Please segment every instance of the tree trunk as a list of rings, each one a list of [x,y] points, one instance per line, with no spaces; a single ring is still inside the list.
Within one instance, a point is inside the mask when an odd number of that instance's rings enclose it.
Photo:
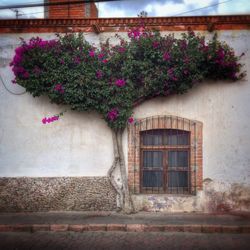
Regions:
[[[122,210],[123,212],[128,214],[134,212],[134,209],[128,186],[128,181],[126,168],[124,155],[122,143],[122,136],[123,130],[119,130],[115,131],[112,130],[112,135],[114,151],[114,160],[112,165],[108,172],[108,175],[110,179],[111,183],[115,189],[118,195],[118,203],[117,205],[119,210]],[[113,175],[115,170],[117,170],[117,168],[120,172],[121,180],[121,185],[118,185]]]

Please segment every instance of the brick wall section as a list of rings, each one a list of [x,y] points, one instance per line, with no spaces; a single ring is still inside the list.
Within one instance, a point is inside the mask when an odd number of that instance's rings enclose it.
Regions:
[[[116,193],[107,177],[51,177],[33,178],[24,177],[20,178],[0,178],[0,212],[22,212],[29,211],[33,212],[44,211],[65,211],[69,210],[80,211],[110,211],[116,209]]]
[[[62,17],[63,18],[36,19],[0,20],[0,33],[50,33],[80,32],[95,32],[93,26],[98,26],[101,32],[126,32],[130,26],[139,26],[142,20],[138,18],[80,18],[82,19]],[[250,30],[250,15],[239,15],[237,16],[212,16],[178,17],[153,17],[143,18],[143,22],[148,27],[157,29],[161,31],[186,31],[189,29],[203,31],[209,30],[212,23],[214,30]]]
[[[179,129],[191,132],[190,133],[190,166],[191,174],[190,178],[191,184],[191,193],[195,194],[194,193],[198,190],[202,190],[202,183],[203,179],[202,174],[203,173],[202,166],[202,129],[203,127],[201,122],[190,120],[185,118],[181,118],[176,116],[157,116],[144,119],[139,119],[133,124],[128,126],[128,182],[130,191],[135,194],[140,194],[140,132],[143,131],[153,129]]]
[[[77,18],[75,19],[82,18],[97,18],[98,16],[98,11],[96,6],[95,3],[82,3],[76,4],[72,3],[74,0],[67,0],[66,2],[72,2],[70,3],[72,4],[64,5],[56,5],[48,6],[47,11],[48,9],[48,18],[53,19],[62,19],[60,18],[68,19]],[[63,2],[63,0],[49,0],[48,2],[54,3],[59,2]],[[86,11],[89,7],[90,12],[86,12]],[[76,2],[77,1],[79,0],[75,0]]]

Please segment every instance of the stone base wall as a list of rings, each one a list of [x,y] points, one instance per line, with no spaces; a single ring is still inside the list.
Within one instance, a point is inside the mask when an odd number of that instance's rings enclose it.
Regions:
[[[107,177],[56,177],[48,178],[50,177],[35,178],[24,177],[20,178],[0,178],[0,212],[24,212],[29,211],[33,212],[42,211],[65,211],[69,210],[80,211],[110,211],[116,209],[116,194]]]
[[[151,194],[146,195],[144,194],[132,195],[136,211],[165,212],[193,212],[216,213],[235,211],[245,211],[250,212],[250,185],[241,184],[237,183],[232,184],[215,181],[206,178],[203,182],[203,191],[198,191],[196,195],[191,195]]]

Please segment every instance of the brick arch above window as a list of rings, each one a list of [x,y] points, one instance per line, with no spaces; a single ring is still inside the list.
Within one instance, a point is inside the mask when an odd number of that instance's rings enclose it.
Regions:
[[[141,141],[142,135],[145,134],[145,131],[162,130],[173,130],[184,131],[188,132],[190,136],[189,143],[189,150],[190,154],[189,159],[189,183],[188,194],[196,194],[196,190],[202,190],[202,145],[202,129],[203,127],[201,122],[180,117],[176,116],[167,116],[157,116],[149,117],[141,119],[137,119],[135,123],[129,125],[128,130],[128,178],[129,188],[132,194],[136,194],[145,193],[142,189],[142,179],[141,174],[142,162],[141,151],[142,153]],[[152,193],[157,193],[157,191],[152,189]]]

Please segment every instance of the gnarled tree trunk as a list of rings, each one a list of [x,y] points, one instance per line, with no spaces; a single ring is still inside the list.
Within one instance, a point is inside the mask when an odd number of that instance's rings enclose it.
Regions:
[[[134,209],[128,186],[128,181],[126,168],[124,155],[122,143],[122,138],[123,130],[115,130],[117,131],[112,130],[112,135],[114,151],[114,160],[112,165],[108,172],[108,175],[110,179],[111,183],[115,189],[118,195],[118,209],[122,210],[125,213],[130,213],[134,212]],[[114,171],[118,169],[119,170],[121,178],[121,185],[118,184],[115,179],[114,172]]]

